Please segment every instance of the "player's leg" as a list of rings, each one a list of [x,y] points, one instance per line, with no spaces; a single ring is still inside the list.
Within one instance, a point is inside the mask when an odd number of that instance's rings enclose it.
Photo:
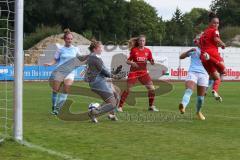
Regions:
[[[221,61],[217,64],[216,65],[217,69],[220,74],[225,75],[226,73],[226,69],[225,65],[223,61]]]
[[[206,61],[213,64],[218,68],[219,72],[219,73],[224,74],[226,73],[225,69],[226,71],[225,65],[222,58],[220,57],[219,53],[215,53],[211,54],[205,52],[205,54],[204,52],[201,56],[201,60]]]
[[[117,105],[115,106],[118,106],[120,102],[120,99],[121,89],[117,86],[112,83],[110,83],[111,87],[113,91],[114,96],[117,102],[116,103]]]
[[[108,118],[113,121],[117,121],[118,119],[115,114],[114,110],[117,106],[117,100],[112,92],[112,95],[110,92],[106,93],[101,92],[97,91],[98,92],[94,91],[98,94],[103,98],[104,96],[105,100],[104,98],[104,103],[102,103],[100,107],[95,110],[93,110],[90,114],[91,120],[92,118],[92,122],[97,123],[98,121],[96,117],[97,117],[108,112],[109,114],[108,113]]]
[[[114,92],[112,86],[112,84],[108,83],[104,78],[98,77],[97,77],[94,83],[89,83],[89,84],[92,90],[93,91],[97,94],[103,99],[105,103],[104,103],[99,107],[97,109],[90,112],[90,116],[93,122],[97,123],[98,121],[96,117],[100,115],[104,114],[108,112],[110,113],[108,117],[112,120],[117,120],[117,118],[114,113],[114,110],[117,106],[117,100],[115,97]]]
[[[72,78],[68,78],[70,79],[64,79],[63,85],[63,89],[62,90],[60,94],[59,92],[59,98],[57,106],[58,111],[60,108],[61,110],[62,105],[63,106],[67,99],[69,91],[70,91],[70,87],[72,86],[73,82],[74,82]]]
[[[221,83],[221,78],[220,74],[216,71],[212,73],[211,72],[210,76],[213,77],[214,81],[212,89],[212,93],[214,97],[217,101],[222,102],[222,98],[218,93],[219,88]]]
[[[186,88],[183,96],[182,99],[181,103],[179,105],[179,110],[181,114],[184,114],[185,112],[185,110],[189,103],[191,98],[191,96],[193,93],[193,91],[197,82],[197,78],[196,74],[192,73],[194,72],[189,72],[185,82],[185,88]]]
[[[123,106],[129,94],[129,91],[130,93],[132,87],[133,87],[137,80],[137,77],[136,72],[131,72],[128,74],[127,85],[126,89],[122,92],[120,101],[118,107],[118,111],[121,112],[123,111]]]
[[[197,118],[201,120],[205,120],[205,118],[201,111],[201,109],[204,103],[204,100],[207,86],[208,86],[209,77],[208,75],[199,73],[198,75],[197,90],[197,96],[196,111]]]
[[[158,112],[159,110],[159,108],[158,110],[154,104],[155,96],[155,88],[152,81],[150,81],[144,86],[146,87],[148,91],[149,105],[149,111],[151,111]]]
[[[119,112],[123,112],[123,107],[126,100],[130,92],[132,87],[133,87],[135,83],[131,82],[129,82],[131,83],[127,82],[127,88],[122,92],[119,104],[117,109],[118,109]]]
[[[211,78],[210,78],[208,83],[208,87],[206,89],[206,95],[208,90],[208,89],[213,87],[214,80]]]
[[[106,101],[104,102],[109,103],[117,107],[114,107],[117,109],[118,104],[119,105],[120,98],[120,94],[121,90],[116,86],[112,84],[114,83],[109,83],[110,86],[113,92],[114,97],[112,97]],[[110,111],[108,117],[110,120],[114,120],[114,121],[118,120],[116,116],[115,117],[115,113],[113,109],[111,112]]]
[[[151,79],[151,78],[147,72],[145,73],[142,74],[144,75],[139,76],[138,80],[145,86],[148,91],[149,105],[149,111],[153,111],[157,112],[159,111],[156,107],[155,105],[154,107],[155,92],[155,88]]]
[[[62,82],[58,81],[55,81],[55,80],[51,82],[52,92],[52,97],[51,95],[52,103],[52,111],[51,113],[55,115],[57,114],[56,107],[57,109],[58,97],[58,93],[61,86]]]
[[[219,73],[218,73],[216,65],[211,62],[209,62],[205,60],[200,59],[202,60],[202,63],[204,67],[208,73],[210,77],[214,80],[212,89],[212,93],[214,97],[214,98],[220,102],[222,102],[222,98],[221,97],[218,93],[218,90],[221,83],[221,78]]]
[[[196,110],[196,114],[198,119],[201,120],[205,120],[205,118],[201,111],[201,109],[204,103],[205,93],[206,91],[206,87],[204,86],[199,86],[198,84],[197,89],[197,97]]]
[[[114,108],[116,108],[118,103],[117,99],[114,97],[116,96],[112,97],[108,99],[105,101],[107,104],[111,104]],[[117,121],[118,119],[115,114],[114,109],[113,110],[109,112],[108,117],[109,119],[113,121]]]

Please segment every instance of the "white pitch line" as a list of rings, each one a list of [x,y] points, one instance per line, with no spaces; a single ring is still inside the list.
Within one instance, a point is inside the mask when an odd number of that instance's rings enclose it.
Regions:
[[[0,139],[0,145],[4,140],[5,139]]]
[[[19,143],[24,145],[32,149],[39,150],[37,151],[45,152],[51,155],[57,156],[64,159],[71,160],[82,160],[84,159],[74,158],[72,156],[65,154],[49,149],[43,147],[35,144],[30,143],[25,141],[22,141],[20,142]]]
[[[208,115],[210,117],[216,117],[230,119],[240,119],[240,117],[226,116],[218,115],[208,114],[206,111],[206,115]],[[161,109],[160,111],[163,111],[175,113],[180,113],[178,111],[174,111],[165,109]]]
[[[211,117],[218,117],[223,118],[236,119],[240,119],[240,117],[236,117],[228,116],[214,115],[212,115],[210,114]]]

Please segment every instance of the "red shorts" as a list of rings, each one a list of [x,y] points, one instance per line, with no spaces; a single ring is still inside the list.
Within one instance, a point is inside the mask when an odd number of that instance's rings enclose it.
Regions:
[[[223,60],[221,56],[220,57],[219,53],[212,53],[212,54],[207,52],[210,56],[210,60],[206,60],[203,55],[203,52],[200,57],[200,58],[204,67],[209,74],[216,72],[216,71],[222,74],[223,72],[224,74],[224,67],[217,64],[220,62],[223,62]],[[212,61],[211,59],[212,57]]]
[[[214,50],[208,50],[204,52],[201,52],[201,54],[200,58],[203,62],[204,60],[204,56],[203,55],[205,52],[209,54],[211,60],[211,57],[214,61],[215,62],[222,62],[223,61],[222,57],[221,57],[219,52]]]
[[[147,71],[131,71],[133,72],[129,72],[128,76],[127,83],[131,84],[135,84],[137,81],[138,79],[139,81],[139,82],[143,84],[143,85],[147,85],[151,83],[152,81],[152,80]]]
[[[222,68],[221,68],[215,64],[211,62],[209,62],[205,61],[207,62],[202,62],[202,63],[204,67],[208,73],[209,74],[216,72],[216,71],[222,74],[224,73],[224,69],[223,71]]]

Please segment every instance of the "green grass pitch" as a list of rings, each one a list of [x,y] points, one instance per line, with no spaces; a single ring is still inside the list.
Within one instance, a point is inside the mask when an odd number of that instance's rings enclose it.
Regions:
[[[121,120],[117,122],[111,122],[105,116],[101,118],[99,124],[93,124],[89,122],[67,122],[59,120],[49,114],[51,103],[50,95],[51,93],[49,85],[45,82],[26,82],[24,85],[24,140],[33,144],[55,151],[56,153],[69,155],[73,158],[87,160],[120,160],[124,159],[131,160],[239,160],[240,156],[240,87],[239,82],[225,82],[221,87],[220,92],[223,98],[223,103],[217,103],[209,94],[206,98],[203,110],[206,120],[202,121],[195,120],[194,110],[195,111],[196,92],[193,96],[187,112],[192,112],[193,119],[165,121],[147,122],[143,121]],[[0,160],[36,160],[40,159],[51,160],[56,160],[67,159],[18,144],[9,138],[0,145]],[[165,113],[173,113],[178,115],[178,104],[183,94],[184,88],[184,82],[173,83],[175,89],[167,95],[156,97],[156,105]],[[78,112],[87,109],[88,104],[92,102],[101,102],[100,100],[79,96],[73,96],[68,97],[75,101],[71,111]],[[147,106],[148,102],[147,98],[137,99],[137,106],[125,106],[124,110],[131,114],[138,112],[143,114],[147,112]]]

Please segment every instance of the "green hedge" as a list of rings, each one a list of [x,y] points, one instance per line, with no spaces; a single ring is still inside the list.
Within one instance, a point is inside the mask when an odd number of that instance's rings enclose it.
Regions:
[[[225,28],[221,29],[221,36],[222,40],[226,42],[229,41],[237,35],[240,35],[240,27],[236,26],[226,26],[228,27],[223,27]]]

